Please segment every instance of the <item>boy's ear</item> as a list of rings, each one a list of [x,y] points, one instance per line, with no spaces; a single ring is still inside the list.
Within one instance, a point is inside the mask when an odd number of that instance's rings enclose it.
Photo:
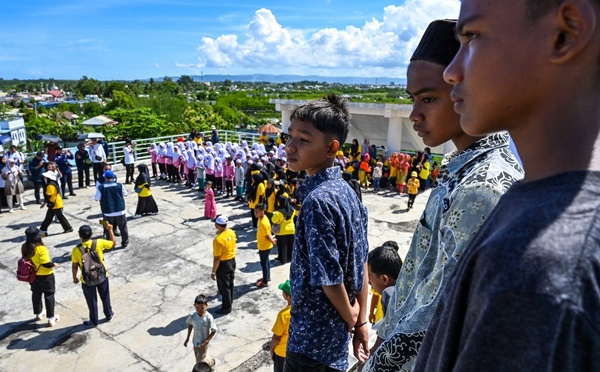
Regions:
[[[390,282],[390,277],[388,275],[384,274],[383,275],[382,273],[381,278],[383,282],[383,284],[387,286]]]
[[[331,156],[335,157],[336,154],[340,147],[339,141],[334,139],[330,142],[327,153],[327,156]]]
[[[554,23],[555,27],[553,39],[553,50],[550,61],[551,63],[560,64],[572,59],[586,48],[592,40],[597,26],[597,15],[596,10],[589,0],[567,0],[554,11]]]

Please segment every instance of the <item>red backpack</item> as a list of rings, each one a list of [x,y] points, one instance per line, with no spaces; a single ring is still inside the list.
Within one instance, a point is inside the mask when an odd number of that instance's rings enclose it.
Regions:
[[[36,279],[36,268],[32,261],[24,257],[23,257],[18,260],[17,271],[17,279],[24,282],[33,283]]]

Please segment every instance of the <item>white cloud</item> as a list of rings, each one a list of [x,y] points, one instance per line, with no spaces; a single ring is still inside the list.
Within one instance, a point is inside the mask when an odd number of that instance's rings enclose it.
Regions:
[[[382,18],[367,20],[361,28],[349,26],[344,29],[325,28],[308,32],[287,28],[279,23],[272,11],[264,8],[257,10],[247,26],[245,35],[226,34],[214,38],[204,37],[197,49],[199,53],[199,63],[179,67],[200,68],[213,68],[225,71],[240,70],[280,73],[312,74],[318,72],[322,75],[357,75],[357,70],[363,76],[403,75],[409,59],[428,24],[434,19],[457,18],[460,6],[460,0],[407,0],[403,5],[397,6],[392,5],[384,7]]]

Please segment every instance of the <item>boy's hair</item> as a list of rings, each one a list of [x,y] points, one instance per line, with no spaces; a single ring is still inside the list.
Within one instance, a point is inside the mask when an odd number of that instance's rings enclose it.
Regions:
[[[377,275],[387,275],[395,280],[396,280],[402,267],[402,260],[399,255],[397,245],[395,249],[391,244],[385,245],[391,242],[387,242],[381,246],[374,249],[368,254],[368,263],[370,271]]]
[[[554,9],[561,5],[565,0],[526,0],[526,16],[529,21],[535,21],[549,12]],[[593,4],[600,7],[600,0],[589,0]]]
[[[390,240],[385,242],[382,245],[382,247],[386,247],[391,248],[398,253],[399,247],[396,241]]]
[[[290,116],[290,120],[298,119],[304,121],[308,121],[312,122],[316,129],[326,134],[333,135],[339,141],[340,146],[345,143],[349,130],[351,116],[348,111],[346,101],[337,95],[330,93],[327,97],[320,100],[310,102],[302,106],[296,107]]]
[[[213,370],[208,363],[204,362],[199,362],[197,363],[196,363],[192,371],[193,372],[209,372],[213,371]]]
[[[255,210],[257,210],[264,211],[265,209],[265,205],[263,204],[258,204],[255,206]]]
[[[197,296],[196,297],[194,301],[195,304],[207,304],[208,302],[208,300],[206,296],[201,294]]]

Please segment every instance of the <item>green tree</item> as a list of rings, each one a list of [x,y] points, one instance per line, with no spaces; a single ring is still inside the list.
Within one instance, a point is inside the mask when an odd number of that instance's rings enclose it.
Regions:
[[[112,110],[119,108],[126,109],[134,109],[135,105],[134,101],[131,96],[122,91],[115,90],[113,93],[113,97],[111,101],[107,103],[106,108],[107,111]]]
[[[75,87],[77,92],[82,96],[94,94],[98,95],[102,95],[102,86],[100,81],[83,76],[77,83]]]

